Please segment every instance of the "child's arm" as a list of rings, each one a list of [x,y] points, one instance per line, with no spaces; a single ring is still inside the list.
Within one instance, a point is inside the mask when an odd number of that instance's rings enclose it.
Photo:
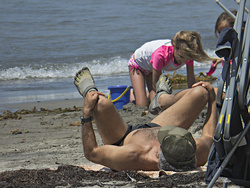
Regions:
[[[162,73],[162,71],[158,71],[153,68],[152,75],[152,82],[153,90],[156,91],[156,84],[159,79],[159,78]]]
[[[187,80],[188,88],[191,88],[194,83],[196,83],[196,81],[194,73],[194,66],[187,66],[186,64],[187,74]]]

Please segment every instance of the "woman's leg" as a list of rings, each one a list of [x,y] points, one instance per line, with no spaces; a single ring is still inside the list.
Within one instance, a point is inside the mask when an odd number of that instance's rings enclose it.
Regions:
[[[148,96],[149,94],[148,98],[150,99],[151,102],[155,94],[155,92],[153,88],[152,75],[152,73],[151,73],[149,74],[146,76],[145,75],[148,91]]]
[[[135,97],[136,105],[139,106],[148,106],[148,99],[146,93],[146,88],[144,75],[141,71],[134,68],[128,73],[130,73],[130,77],[133,88],[134,93]]]

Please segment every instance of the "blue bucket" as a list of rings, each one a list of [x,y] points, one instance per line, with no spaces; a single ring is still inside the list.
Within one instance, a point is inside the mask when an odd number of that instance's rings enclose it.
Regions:
[[[110,97],[109,97],[112,101],[114,105],[117,109],[117,110],[122,109],[122,107],[126,104],[130,102],[130,90],[131,86],[123,85],[115,85],[113,86],[108,86],[108,88],[110,91]]]

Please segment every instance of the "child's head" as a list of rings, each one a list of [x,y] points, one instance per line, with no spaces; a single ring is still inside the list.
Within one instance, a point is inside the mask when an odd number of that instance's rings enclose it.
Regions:
[[[215,26],[215,34],[218,38],[218,35],[224,28],[233,27],[234,23],[235,20],[226,12],[222,12],[224,13],[221,13],[217,19]],[[237,14],[237,11],[235,10],[230,11],[235,15]]]
[[[177,60],[181,58],[181,59],[190,60],[194,60],[198,62],[204,62],[209,61],[214,59],[212,58],[210,58],[204,51],[201,42],[201,38],[199,33],[194,31],[179,31],[172,39],[171,41],[173,46],[174,46],[174,55]]]

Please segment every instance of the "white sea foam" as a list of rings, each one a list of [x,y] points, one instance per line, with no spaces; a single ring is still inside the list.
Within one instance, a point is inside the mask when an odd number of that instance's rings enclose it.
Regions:
[[[102,58],[96,59],[86,62],[53,64],[49,63],[44,63],[43,65],[39,66],[31,64],[25,66],[13,67],[8,68],[0,70],[0,80],[8,80],[19,79],[21,80],[35,78],[69,78],[74,76],[76,72],[82,68],[82,67],[87,66],[91,71],[94,76],[111,75],[119,74],[128,72],[128,66],[127,68],[128,59],[118,56],[108,58]],[[203,68],[207,69],[210,67],[210,63],[204,63],[194,62],[195,69]],[[211,50],[207,51],[209,56],[214,56],[214,52]],[[184,65],[180,70],[185,70],[186,68]]]
[[[86,66],[90,69],[92,74],[95,75],[112,75],[117,74],[124,73],[128,72],[127,64],[128,60],[118,56],[116,57],[105,59],[101,59],[93,60],[88,62],[70,63],[55,64],[52,66],[49,64],[43,64],[43,66],[37,67],[30,65],[28,65],[20,67],[13,67],[5,69],[0,70],[0,80],[26,79],[35,78],[69,78],[74,76],[76,72],[82,68],[82,67]]]

